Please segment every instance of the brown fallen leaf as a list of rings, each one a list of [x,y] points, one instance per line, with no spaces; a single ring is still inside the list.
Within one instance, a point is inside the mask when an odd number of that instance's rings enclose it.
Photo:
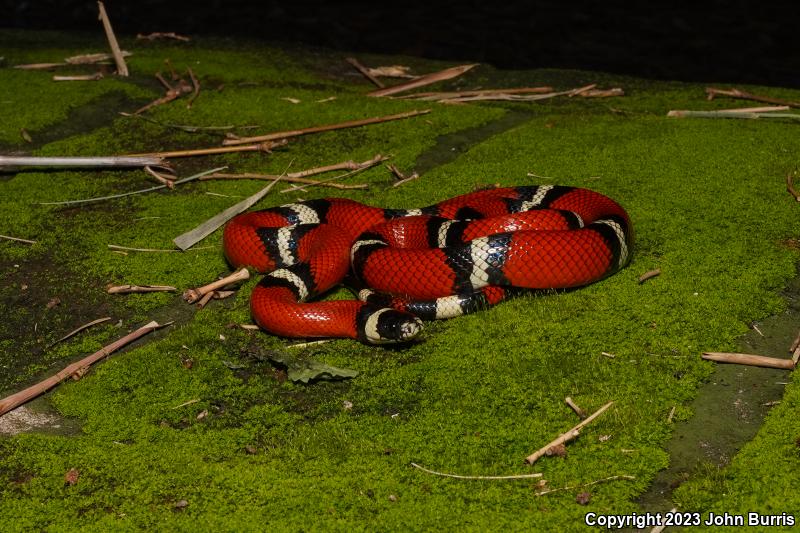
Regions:
[[[565,445],[562,443],[551,447],[546,451],[545,455],[550,456],[565,457],[567,454],[567,450]]]
[[[60,304],[61,302],[60,298],[56,297],[50,299],[46,305],[47,310],[52,309]]]
[[[581,505],[588,505],[591,500],[591,494],[585,491],[580,493],[576,496],[576,502]]]

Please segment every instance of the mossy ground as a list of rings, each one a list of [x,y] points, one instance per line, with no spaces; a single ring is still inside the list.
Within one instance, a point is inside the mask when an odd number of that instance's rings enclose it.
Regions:
[[[345,339],[305,350],[309,356],[361,372],[354,380],[297,385],[266,363],[247,358],[240,350],[253,339],[270,349],[287,349],[281,339],[226,328],[248,320],[247,286],[232,300],[215,303],[191,317],[176,296],[162,294],[110,297],[103,292],[107,283],[198,285],[226,270],[218,231],[188,253],[111,253],[107,244],[170,249],[171,239],[264,186],[263,182],[199,181],[181,188],[80,207],[42,206],[38,202],[77,199],[143,188],[141,172],[24,172],[0,176],[0,233],[38,240],[34,246],[0,241],[0,369],[0,390],[10,392],[33,380],[34,373],[59,367],[154,317],[181,319],[168,333],[103,362],[81,381],[62,385],[48,397],[62,414],[82,421],[81,433],[73,436],[30,434],[0,438],[0,519],[12,529],[325,530],[578,530],[586,513],[636,512],[636,499],[669,458],[662,448],[672,429],[666,417],[675,405],[678,419],[692,416],[686,405],[713,367],[698,358],[702,350],[731,350],[750,322],[786,308],[777,291],[795,274],[797,248],[786,244],[800,232],[796,203],[784,192],[783,176],[795,167],[800,142],[791,123],[666,119],[667,109],[732,107],[730,102],[705,102],[702,87],[560,71],[501,72],[481,67],[450,87],[550,83],[562,89],[594,81],[624,86],[629,96],[611,100],[565,99],[526,103],[432,107],[430,115],[404,121],[301,138],[271,155],[229,155],[175,163],[181,177],[225,163],[233,170],[272,173],[388,153],[403,170],[436,153],[438,141],[464,132],[465,140],[419,179],[395,190],[386,169],[374,168],[353,179],[372,187],[342,195],[384,207],[421,207],[493,182],[505,185],[547,182],[589,187],[614,197],[628,209],[637,231],[633,264],[607,280],[576,291],[518,298],[484,313],[428,325],[421,341],[402,348],[367,347]],[[168,58],[179,72],[191,66],[204,88],[191,110],[180,100],[148,114],[157,121],[201,126],[256,125],[265,132],[411,110],[420,103],[363,97],[369,86],[337,58],[319,52],[200,42],[186,45],[144,45],[127,41],[133,78],[67,85],[55,85],[47,72],[0,71],[0,139],[7,151],[29,151],[18,130],[25,127],[40,155],[95,155],[214,145],[220,137],[186,133],[106,112],[107,120],[61,138],[48,137],[94,104],[129,112],[161,93],[151,76]],[[686,510],[788,511],[800,507],[796,412],[800,394],[792,384],[758,436],[726,469],[682,486],[678,500]],[[562,400],[567,395],[589,411],[612,399],[616,405],[569,446],[567,458],[545,458],[535,465],[551,487],[575,486],[617,474],[636,477],[536,497],[535,481],[460,481],[430,476],[410,467],[412,461],[441,471],[480,475],[530,472],[520,460],[575,422]],[[103,48],[102,40],[52,34],[0,33],[7,65],[60,58]],[[97,328],[47,351],[42,347],[88,320],[107,313],[123,323]],[[530,115],[504,132],[491,129],[510,112]],[[274,206],[299,197],[274,191],[258,205]],[[659,267],[663,275],[640,286],[638,274]],[[77,485],[65,487],[63,474],[73,467],[81,472]],[[408,59],[422,72],[442,65]],[[406,58],[367,58],[373,63],[406,62]],[[584,489],[592,494],[587,506],[574,499]],[[332,195],[311,188],[302,198]],[[770,94],[798,98],[790,91],[769,89]],[[47,310],[46,303],[57,295],[62,304]]]

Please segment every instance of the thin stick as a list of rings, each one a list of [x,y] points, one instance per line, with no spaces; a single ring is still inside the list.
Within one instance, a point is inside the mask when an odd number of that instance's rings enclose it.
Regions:
[[[576,425],[567,432],[561,435],[532,454],[524,460],[529,464],[533,464],[536,460],[542,456],[552,447],[556,445],[561,444],[576,437],[581,429],[590,423],[611,406],[615,401],[611,401],[599,408],[599,409]],[[576,435],[572,436],[573,432]]]
[[[605,482],[619,479],[634,480],[637,478],[631,475],[616,475],[583,484],[572,486],[567,486],[536,493],[537,496],[541,496],[550,493],[568,490],[572,490],[577,488],[581,488]]]
[[[789,111],[791,108],[788,106],[762,106],[758,107],[734,108],[714,110],[721,113],[746,113],[751,112],[755,113],[764,112],[785,111]]]
[[[159,185],[145,189],[112,195],[87,199],[76,200],[57,202],[39,202],[38,205],[71,205],[87,203],[119,198],[139,194],[145,193],[167,188],[167,185]],[[173,185],[177,185],[198,179],[202,176],[226,169],[228,167],[219,167],[173,182]]]
[[[438,92],[425,92],[399,96],[395,98],[402,99],[415,99],[425,101],[434,101],[446,99],[473,96],[496,94],[518,94],[541,93],[549,93],[555,91],[551,86],[542,86],[540,87],[526,87],[499,89],[468,90],[462,91]]]
[[[249,151],[270,153],[275,148],[286,145],[289,142],[284,139],[273,142],[269,141],[260,142],[243,146],[228,146],[187,150],[133,154],[133,156],[151,156],[165,158],[173,158],[223,154],[238,152],[245,152]]]
[[[668,415],[667,422],[672,422],[673,419],[676,411],[676,406],[673,406],[670,411]]]
[[[189,231],[182,234],[173,239],[173,243],[182,250],[186,250],[215,231],[221,226],[236,215],[245,211],[264,197],[274,186],[282,178],[278,177],[256,193],[219,213],[210,219]]]
[[[29,244],[35,244],[38,242],[37,241],[19,238],[4,235],[0,235],[0,239],[4,239],[12,241],[24,243]]]
[[[795,368],[797,366],[800,361],[800,347],[796,347],[792,354],[792,362]]]
[[[250,275],[248,269],[243,267],[237,271],[223,278],[198,288],[188,289],[183,293],[183,299],[189,303],[194,303],[201,299],[202,297],[211,292],[230,284],[249,279]]]
[[[763,367],[790,370],[795,369],[795,362],[791,360],[768,357],[759,355],[738,353],[710,352],[705,352],[701,355],[703,359],[724,363],[729,363]]]
[[[58,82],[67,81],[98,81],[104,78],[103,72],[97,72],[93,74],[68,76],[54,75],[51,80]]]
[[[92,54],[85,54],[68,57],[64,59],[65,63],[72,65],[94,64],[103,62],[113,58],[113,54],[105,53],[94,53]],[[128,57],[133,54],[131,52],[125,51],[121,51],[122,57]]]
[[[120,48],[114,33],[109,19],[102,1],[98,1],[99,18],[102,22],[116,65],[118,75],[125,77],[129,76],[129,72]]]
[[[366,94],[369,96],[378,97],[387,96],[406,91],[416,88],[451,79],[461,75],[474,68],[478,64],[469,64],[467,65],[462,65],[446,69],[419,77],[415,79],[389,87],[376,90]]]
[[[795,352],[800,345],[800,331],[796,336],[789,349],[790,354],[791,353]]]
[[[712,100],[715,96],[725,96],[738,99],[742,99],[762,102],[779,105],[793,107],[800,107],[800,103],[796,102],[788,101],[776,98],[752,94],[735,88],[731,89],[723,89],[708,87],[704,90],[706,91],[708,100]]]
[[[655,269],[642,274],[638,279],[638,283],[641,284],[650,279],[658,276],[662,273],[660,269]]]
[[[187,42],[191,41],[191,38],[178,34],[174,32],[154,32],[147,34],[137,34],[136,39],[141,40],[148,40],[153,41],[157,39],[170,39],[182,41]]]
[[[287,175],[282,177],[282,181],[293,183],[297,183],[324,186],[343,190],[350,189],[365,189],[369,188],[369,184],[344,184],[328,182],[299,177],[291,177]],[[216,173],[201,178],[201,181],[219,179],[245,179],[268,180],[274,180],[278,175],[247,173],[238,174]]]
[[[794,197],[796,201],[800,202],[800,195],[794,187],[794,182],[793,184],[794,177],[793,173],[788,173],[786,177],[786,187],[788,192]]]
[[[286,348],[304,348],[309,346],[327,343],[332,342],[332,339],[324,339],[322,340],[305,342],[287,345]],[[255,329],[259,329],[257,325]],[[245,325],[241,326],[244,327]]]
[[[176,409],[197,403],[201,401],[198,397],[197,399],[192,399],[182,403],[172,408],[172,409]]]
[[[682,110],[670,110],[667,115],[668,117],[685,118],[683,117],[706,118],[722,118],[745,119],[783,119],[796,121],[800,119],[800,114],[790,113],[777,113],[773,112],[761,113],[757,113],[749,112],[737,113],[726,111],[721,112],[717,111],[704,111]]]
[[[125,284],[127,285],[113,286],[107,288],[107,293],[112,294],[146,293],[153,292],[169,292],[177,290],[175,287],[158,285],[148,285],[142,286]]]
[[[305,190],[309,187],[315,185],[321,185],[353,175],[364,171],[390,158],[377,153],[373,159],[365,161],[361,163],[357,163],[353,170],[323,180],[319,180],[316,184],[310,185],[296,185],[282,190],[281,193],[286,193],[301,190]]]
[[[57,340],[47,346],[46,349],[49,349],[61,342],[70,338],[78,333],[95,325],[109,321],[112,317],[104,317],[92,321],[79,327]]]
[[[96,168],[119,167],[143,167],[148,166],[163,167],[167,166],[163,158],[155,155],[139,155],[135,156],[80,157],[48,157],[26,156],[0,156],[0,168],[5,167],[76,167],[83,168],[87,167]]]
[[[514,475],[490,476],[479,476],[463,475],[444,473],[428,469],[412,462],[410,464],[414,467],[427,473],[439,476],[461,479],[474,480],[502,480],[525,479],[538,478],[542,476],[542,473],[533,473]]]
[[[368,69],[355,58],[353,57],[348,57],[344,59],[354,67],[364,76],[371,82],[379,88],[384,88],[385,86],[383,83],[370,73]]]
[[[309,134],[357,127],[379,123],[409,118],[425,114],[430,113],[430,109],[422,109],[397,114],[343,122],[341,123],[310,127],[297,130],[292,130],[251,137],[247,137],[236,139],[227,139],[223,141],[223,145],[228,146],[290,138]]]
[[[580,95],[595,88],[596,84],[589,85],[564,91],[553,92],[541,94],[494,94],[470,96],[448,99],[443,101],[443,103],[460,103],[476,101],[491,100],[529,101],[536,101],[548,99],[560,96],[567,96],[572,97]]]
[[[171,322],[160,326],[156,321],[152,321],[131,333],[104,347],[98,351],[68,366],[56,374],[34,385],[0,400],[0,416],[36,397],[68,378],[77,372],[106,357],[126,345],[151,332],[171,324]]]
[[[187,105],[187,109],[191,108],[194,102],[199,95],[200,91],[200,85],[199,81],[195,75],[191,68],[187,68],[188,73],[192,84],[192,94],[189,98]]]
[[[577,414],[579,418],[584,419],[586,418],[587,414],[584,409],[580,408],[577,404],[575,404],[571,397],[565,397],[565,403]]]

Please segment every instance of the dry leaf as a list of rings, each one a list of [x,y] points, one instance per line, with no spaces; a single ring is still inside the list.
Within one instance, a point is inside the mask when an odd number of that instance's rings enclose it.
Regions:
[[[576,497],[576,502],[581,505],[588,505],[591,499],[591,494],[588,492],[580,492]]]
[[[289,102],[294,104],[298,104],[301,103],[301,100],[297,99],[298,98],[286,97],[281,98],[281,99]]]
[[[565,457],[567,454],[566,446],[562,443],[551,447],[546,451],[545,455],[552,456]]]
[[[53,297],[55,298],[50,299],[46,305],[46,309],[51,309],[55,307],[61,303],[61,299],[57,297]]]

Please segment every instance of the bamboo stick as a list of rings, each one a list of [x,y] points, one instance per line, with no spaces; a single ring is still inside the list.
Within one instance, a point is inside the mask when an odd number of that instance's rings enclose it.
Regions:
[[[5,167],[66,167],[70,168],[79,167],[98,167],[102,168],[113,167],[143,167],[148,166],[165,167],[166,163],[163,158],[153,154],[142,154],[144,155],[124,156],[92,157],[48,157],[26,156],[0,156],[0,168]]]
[[[87,368],[92,364],[108,356],[126,345],[151,332],[166,326],[172,322],[161,325],[153,321],[102,348],[98,351],[68,366],[56,374],[34,385],[0,400],[0,416],[25,403],[52,388],[71,376]]]

